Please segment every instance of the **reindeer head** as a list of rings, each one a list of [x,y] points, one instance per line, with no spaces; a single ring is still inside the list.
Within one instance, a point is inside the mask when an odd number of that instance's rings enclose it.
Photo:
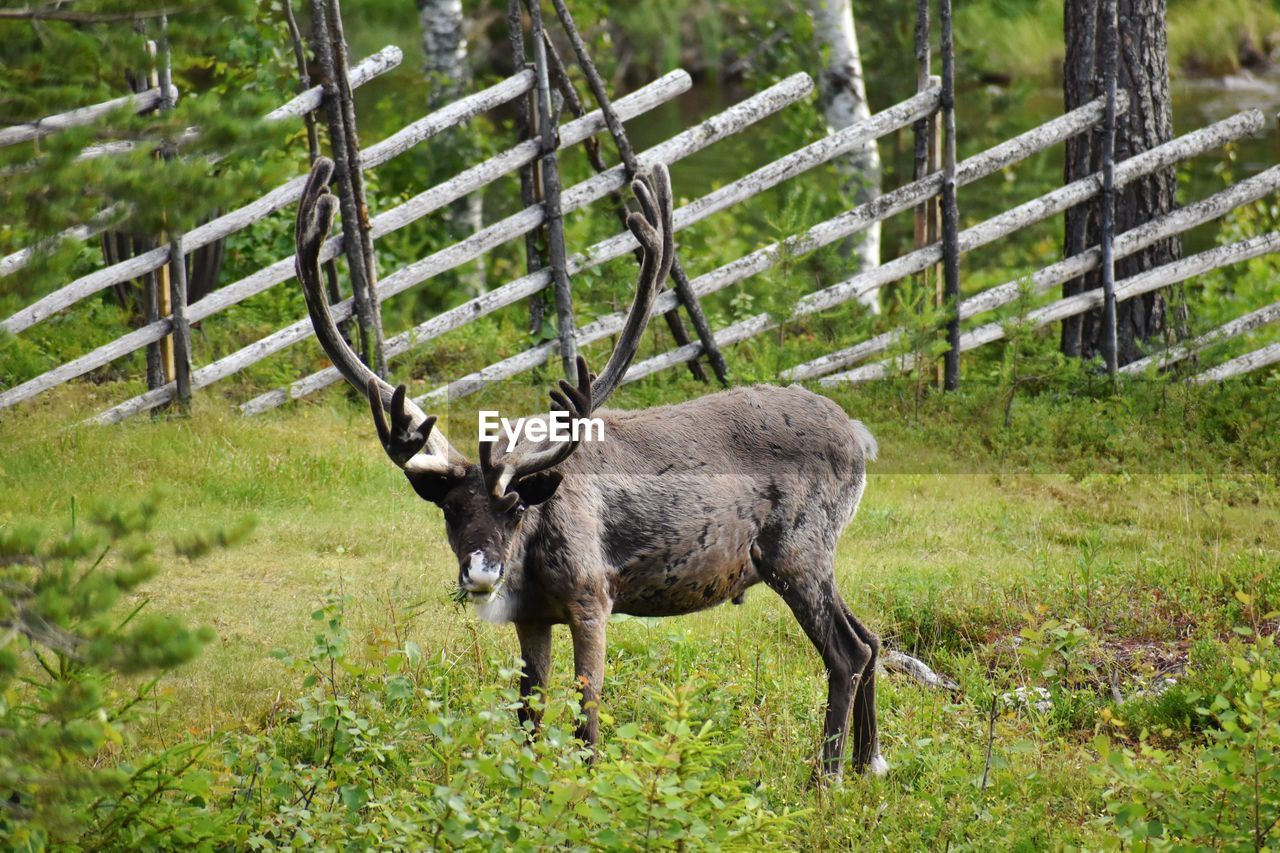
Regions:
[[[316,334],[333,363],[349,382],[367,393],[377,433],[387,455],[402,469],[418,495],[442,509],[449,541],[459,563],[459,588],[474,595],[491,594],[501,583],[507,569],[519,555],[520,532],[528,510],[553,498],[564,474],[554,469],[574,453],[578,442],[541,442],[533,446],[519,445],[495,461],[492,442],[480,442],[477,463],[471,463],[454,448],[440,430],[435,429],[436,417],[427,415],[407,397],[405,385],[393,388],[365,366],[338,332],[320,283],[319,254],[338,204],[327,188],[334,167],[331,161],[320,157],[313,167],[299,204],[295,235],[296,269]],[[592,376],[584,359],[577,358],[577,385],[562,380],[550,394],[554,409],[582,419],[604,402],[621,381],[636,352],[658,289],[669,273],[674,255],[671,188],[665,166],[657,165],[650,178],[633,181],[632,188],[643,212],[630,214],[627,223],[643,252],[636,296],[619,340],[601,376]]]

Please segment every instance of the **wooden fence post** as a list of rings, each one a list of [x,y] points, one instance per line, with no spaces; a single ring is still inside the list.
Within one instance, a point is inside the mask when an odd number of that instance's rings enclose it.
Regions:
[[[366,278],[375,354],[375,370],[385,377],[387,371],[380,301],[377,297],[378,272],[371,225],[365,190],[363,156],[359,143],[353,91],[351,86],[348,50],[341,13],[340,0],[330,0],[329,30],[333,46],[335,78],[343,109],[343,125],[345,133],[349,167],[352,171],[352,186],[355,199],[362,253],[366,268]],[[331,292],[338,290],[336,266],[329,264],[329,284]]]
[[[934,113],[913,123],[914,160],[913,180],[918,181],[940,169],[941,154],[938,130],[938,114]],[[931,74],[929,0],[917,0],[914,50],[917,67],[917,92],[923,91],[941,80]],[[932,195],[916,208],[914,214],[914,241],[917,251],[935,242],[939,239],[939,205],[937,195]],[[935,307],[941,307],[943,303],[941,268],[936,265],[923,269],[919,278],[923,299],[933,289]],[[937,381],[940,386],[943,380],[943,362],[937,363]],[[923,382],[923,366],[917,377],[918,384]]]
[[[579,96],[557,51],[544,29],[545,46],[556,86],[563,95],[570,110],[578,118],[588,113],[586,107]],[[677,311],[671,311],[663,315],[678,347],[687,345],[691,342]],[[607,172],[608,168],[601,156],[599,142],[595,136],[589,136],[583,142],[590,164],[597,173]],[[621,225],[626,229],[629,210],[622,192],[617,191],[610,194]],[[707,378],[696,355],[686,363],[695,379],[705,382]],[[638,263],[643,260],[643,249],[637,248],[635,254]]]
[[[929,6],[929,0],[917,0],[914,46],[917,74],[917,92],[923,91],[930,85]],[[915,121],[912,126],[914,159],[913,180],[923,179],[927,169],[931,136],[930,127],[934,120],[932,116]],[[926,229],[927,205],[921,205],[914,210],[914,241],[917,249],[924,247],[927,234]]]
[[[159,52],[157,56],[157,42],[149,42],[148,46],[153,61],[151,85],[162,86],[160,102],[157,109],[163,112],[174,107],[170,92],[171,70],[168,53],[167,32],[167,16],[162,16],[158,22],[159,30]],[[161,318],[172,315],[171,266],[161,266],[155,277],[157,314]],[[159,343],[160,362],[162,383],[172,382],[175,377],[175,364],[174,341],[172,335],[166,335]],[[157,152],[157,157],[165,162],[172,158],[172,152],[162,146]],[[167,242],[167,234],[162,230],[158,243]]]
[[[184,408],[190,406],[192,389],[191,374],[190,330],[187,316],[187,285],[186,262],[181,240],[181,234],[171,236],[171,257],[170,266],[172,273],[170,280],[171,292],[172,339],[175,359],[174,364],[174,378],[178,403]]]
[[[162,363],[166,382],[175,381],[178,404],[184,409],[189,407],[191,399],[190,373],[191,369],[190,335],[186,315],[187,291],[186,259],[182,249],[180,235],[169,234],[170,256],[168,265],[159,269],[161,292],[160,313],[171,317],[172,332],[161,341]],[[167,30],[167,14],[159,17],[160,51],[159,83],[161,87],[161,99],[159,109],[163,111],[172,110],[176,105],[173,97],[172,76],[172,59]],[[175,155],[168,145],[160,151],[167,162]]]
[[[164,314],[164,305],[167,301],[166,282],[161,280],[166,273],[163,268],[149,272],[145,277],[146,301],[146,319],[148,325],[158,321]],[[167,337],[148,346],[146,355],[147,381],[148,388],[153,390],[165,384],[166,378],[164,359]],[[154,88],[158,86],[158,76],[155,65],[157,52],[156,41],[148,39],[143,44],[151,66],[142,73],[139,89]],[[143,246],[137,246],[139,240],[135,239],[135,256],[154,247],[151,236],[141,237]]]
[[[636,177],[639,170],[633,149],[608,95],[607,91],[564,0],[551,0],[594,96],[602,111],[608,128],[621,157],[629,179]],[[727,385],[727,366],[717,343],[678,256],[672,265],[671,276],[677,296],[692,320],[703,351],[721,384]],[[665,315],[669,327],[679,347],[685,345],[690,341],[677,312],[673,310]],[[706,380],[695,360],[690,360],[690,369],[697,378]],[[526,0],[532,9],[541,0]]]
[[[310,88],[311,84],[302,38],[292,6],[292,0],[281,0],[281,5],[289,33],[299,78],[299,92],[303,92]],[[306,111],[303,117],[307,134],[309,157],[312,164],[319,157],[321,153],[314,111]]]
[[[944,390],[955,390],[959,387],[960,323],[958,308],[960,288],[959,279],[958,214],[957,206],[954,53],[951,0],[940,0],[942,75],[941,103],[944,128],[944,178],[942,196],[942,236],[944,291],[946,309],[950,316],[947,329],[949,347],[944,364]]]
[[[354,144],[356,129],[348,127],[348,119],[354,123],[354,110],[349,88],[341,86],[338,80],[338,35],[331,26],[337,18],[335,0],[312,0],[312,17],[315,54],[321,67],[335,171],[338,186],[344,243],[360,332],[362,356],[368,365],[378,373],[385,375],[386,369],[381,327],[374,310],[377,301],[372,289],[370,260],[365,255],[368,233],[360,225],[367,220],[359,151]],[[342,64],[345,72],[345,41],[341,46]]]
[[[561,205],[561,187],[557,156],[558,140],[557,136],[558,110],[553,106],[542,16],[537,0],[529,3],[538,95],[537,107],[541,155],[539,163],[548,242],[548,261],[551,268],[557,314],[557,329],[564,372],[569,381],[574,381],[577,355],[571,286],[568,275]]]
[[[1103,187],[1099,200],[1101,206],[1100,221],[1101,278],[1104,296],[1102,349],[1108,372],[1113,378],[1117,372],[1118,348],[1113,246],[1115,205],[1114,182],[1114,158],[1116,127],[1118,24],[1116,0],[1105,0],[1103,7],[1104,24],[1103,67],[1106,104],[1105,118],[1103,127],[1102,156]]]

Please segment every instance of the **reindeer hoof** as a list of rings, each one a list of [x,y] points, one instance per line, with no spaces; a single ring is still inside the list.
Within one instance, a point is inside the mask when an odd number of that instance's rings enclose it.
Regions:
[[[890,768],[883,756],[877,753],[871,760],[867,766],[867,770],[872,776],[882,777],[887,775]]]

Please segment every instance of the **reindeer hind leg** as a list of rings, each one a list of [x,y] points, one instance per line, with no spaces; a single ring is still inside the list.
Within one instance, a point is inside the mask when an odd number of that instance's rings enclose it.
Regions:
[[[873,661],[873,651],[860,637],[846,616],[847,611],[835,587],[833,558],[830,554],[819,557],[808,557],[798,564],[792,559],[777,562],[775,569],[763,560],[757,561],[761,576],[783,599],[821,656],[828,673],[828,699],[824,718],[822,760],[822,773],[838,776],[841,770],[851,707],[863,673]],[[865,733],[865,728],[855,729],[855,753],[860,756],[868,749],[861,738]]]
[[[845,603],[841,601],[842,615],[848,628],[869,650],[870,656],[857,683],[853,698],[854,753],[853,758],[855,768],[860,772],[869,771],[875,775],[884,775],[888,770],[888,766],[880,752],[878,735],[876,709],[876,672],[880,648],[879,637],[853,615]]]

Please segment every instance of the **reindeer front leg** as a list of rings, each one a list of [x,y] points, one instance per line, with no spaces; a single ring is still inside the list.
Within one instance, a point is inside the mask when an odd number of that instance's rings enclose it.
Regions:
[[[570,611],[570,629],[574,647],[575,675],[580,689],[582,710],[586,719],[578,726],[577,735],[594,751],[598,742],[599,730],[599,704],[602,688],[606,654],[606,624],[609,610],[598,601],[577,601]]]
[[[551,643],[551,625],[538,623],[515,623],[523,662],[519,688],[522,704],[517,714],[522,727],[526,721],[531,722],[533,733],[539,729],[542,715],[542,698],[534,696],[535,692],[540,693],[545,690],[550,665]]]

